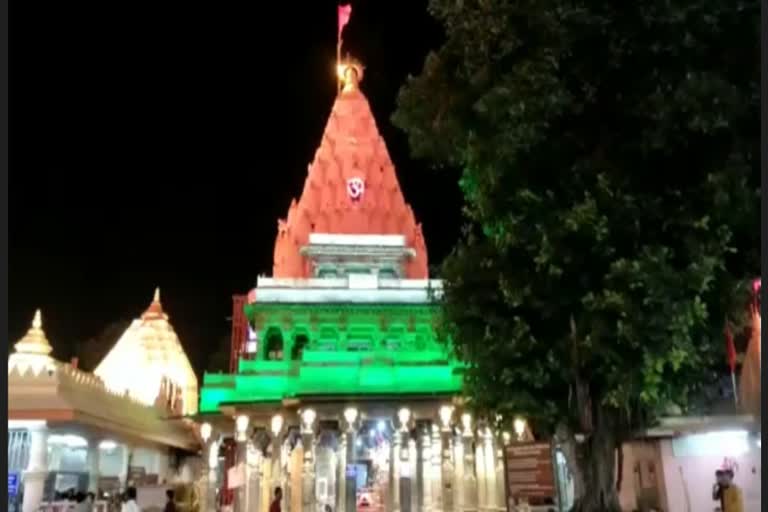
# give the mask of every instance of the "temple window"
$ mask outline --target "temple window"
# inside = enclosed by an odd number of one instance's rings
[[[272,360],[274,361],[283,359],[283,339],[281,331],[278,329],[273,327],[268,329],[266,336],[265,355],[267,360]]]
[[[359,338],[347,339],[347,350],[356,352],[361,351],[371,351],[371,343],[370,339]]]
[[[297,360],[301,360],[303,352],[306,347],[309,343],[308,337],[304,334],[298,334],[294,339],[294,343],[291,352],[291,359],[295,361]]]
[[[396,338],[385,338],[382,343],[385,349],[389,351],[396,351],[401,348],[402,345],[400,340]]]
[[[328,351],[333,351],[337,349],[338,343],[338,334],[335,328],[329,326],[325,326],[320,329],[317,344],[319,350]]]
[[[337,277],[337,273],[336,269],[332,268],[326,268],[328,267],[324,268],[321,268],[318,270],[317,277],[322,278],[332,278]]]
[[[378,274],[380,278],[389,279],[394,279],[398,278],[398,274],[397,273],[394,269],[389,267],[384,267],[386,268],[381,268],[378,273]]]

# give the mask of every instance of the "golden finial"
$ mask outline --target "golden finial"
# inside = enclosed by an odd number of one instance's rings
[[[32,323],[32,327],[35,329],[41,329],[42,327],[42,323],[41,310],[37,309],[34,315],[34,317]]]
[[[347,57],[344,61],[338,64],[337,71],[339,79],[343,85],[343,91],[348,92],[357,89],[359,84],[363,77],[363,67],[359,61]]]
[[[160,302],[160,288],[158,287],[156,287],[154,294],[153,302],[158,303]]]
[[[31,327],[23,338],[14,345],[17,353],[48,355],[52,350],[50,345],[42,328],[42,319],[41,310],[37,309],[34,316]]]

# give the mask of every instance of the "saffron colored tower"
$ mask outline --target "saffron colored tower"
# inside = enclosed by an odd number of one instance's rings
[[[502,465],[492,431],[461,410],[462,367],[453,356],[449,342],[439,339],[436,300],[441,294],[442,282],[428,277],[428,260],[422,229],[401,190],[393,164],[359,83],[364,72],[360,64],[349,62],[339,67],[343,86],[336,99],[298,200],[291,201],[286,218],[278,221],[272,277],[261,277],[245,302],[236,301],[231,372],[204,374],[199,412],[212,433],[207,447],[210,468],[208,496],[217,495],[220,502],[249,510],[264,510],[276,485],[283,488],[285,509],[321,511],[326,504],[336,511],[351,512],[367,504],[370,510],[455,510],[482,502],[488,506],[504,506]]]

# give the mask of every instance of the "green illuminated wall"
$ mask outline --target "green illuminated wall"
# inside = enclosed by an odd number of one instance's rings
[[[459,393],[462,383],[461,366],[450,354],[449,347],[437,339],[434,322],[437,311],[433,305],[343,305],[259,304],[246,305],[246,313],[260,340],[258,353],[253,360],[240,360],[237,374],[205,374],[201,391],[201,412],[212,412],[225,403],[253,403],[275,401],[293,397],[327,395],[342,396],[412,394]]]

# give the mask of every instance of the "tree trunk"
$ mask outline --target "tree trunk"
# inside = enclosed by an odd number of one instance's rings
[[[575,481],[581,484],[582,489],[577,489],[575,502],[572,512],[622,512],[619,503],[616,481],[616,454],[619,444],[615,430],[615,425],[609,412],[604,410],[599,410],[595,414],[596,418],[595,427],[591,434],[582,442],[575,445],[575,457],[572,466]]]

